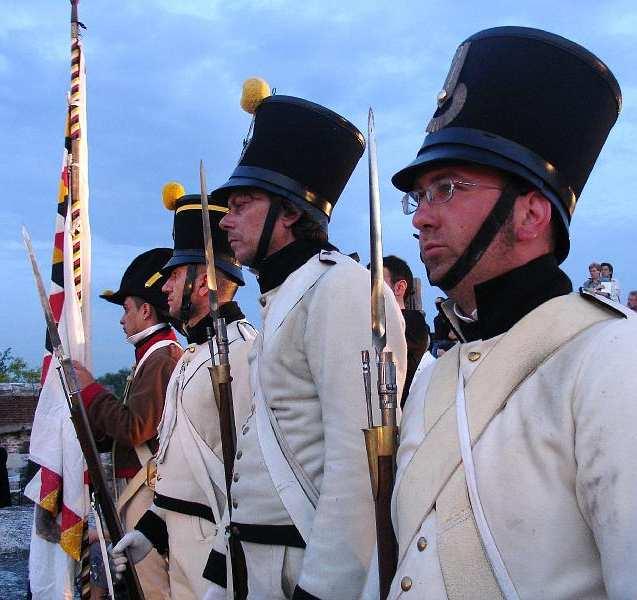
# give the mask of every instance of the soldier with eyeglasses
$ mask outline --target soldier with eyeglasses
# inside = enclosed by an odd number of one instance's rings
[[[403,414],[392,517],[399,547],[398,566],[389,597],[426,599],[633,598],[637,582],[637,463],[625,459],[637,453],[634,352],[637,322],[624,308],[583,291],[573,295],[571,281],[558,265],[569,255],[569,227],[574,208],[621,107],[621,90],[612,73],[596,56],[573,42],[543,31],[518,27],[499,27],[471,35],[457,50],[417,159],[393,176],[393,184],[404,193],[403,210],[412,216],[429,281],[449,296],[442,308],[460,341],[414,381]],[[378,597],[377,574],[371,569],[365,598]]]

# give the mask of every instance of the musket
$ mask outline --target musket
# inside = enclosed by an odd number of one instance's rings
[[[386,323],[383,269],[379,187],[373,112],[370,107],[368,117],[368,152],[370,221],[371,314],[372,342],[376,357],[377,373],[377,387],[381,416],[381,425],[374,426],[371,395],[370,359],[368,350],[363,351],[361,356],[368,417],[368,428],[363,430],[365,438],[375,510],[380,591],[381,600],[387,598],[397,563],[397,544],[391,521],[391,500],[394,484],[398,429],[396,425],[397,390],[395,365],[392,352],[387,350]]]
[[[69,408],[71,420],[74,426],[78,441],[86,463],[94,494],[109,532],[113,545],[117,544],[125,534],[112,498],[108,490],[102,466],[99,460],[98,453],[81,397],[76,375],[71,358],[64,350],[52,312],[32,245],[30,235],[23,225],[22,234],[32,268],[35,281],[44,316],[53,353],[59,364],[58,372]],[[127,551],[128,566],[123,577],[129,599],[144,600],[144,595],[134,565]]]
[[[210,223],[206,179],[203,161],[200,161],[200,188],[205,252],[209,307],[209,312],[215,329],[208,328],[208,340],[211,357],[211,364],[209,368],[215,400],[219,411],[220,428],[226,488],[226,503],[230,521],[232,514],[231,488],[236,447],[236,431],[229,359],[228,339],[225,319],[220,317],[211,227]],[[228,527],[227,534],[232,573],[234,597],[238,600],[247,599],[247,568],[241,543]],[[216,348],[213,340],[216,336]]]

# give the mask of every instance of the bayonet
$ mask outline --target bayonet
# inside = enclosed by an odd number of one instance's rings
[[[383,273],[382,238],[380,214],[380,201],[374,120],[374,115],[371,106],[368,115],[368,162],[369,184],[370,228],[370,247],[371,295],[372,335],[373,346],[378,356],[386,348],[386,325],[385,304],[383,290],[384,278]]]

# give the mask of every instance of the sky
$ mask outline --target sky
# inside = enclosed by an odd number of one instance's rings
[[[368,106],[375,110],[382,211],[384,254],[394,253],[408,260],[415,275],[423,278],[424,306],[431,324],[434,298],[441,292],[427,284],[410,221],[400,210],[400,194],[390,183],[391,175],[412,160],[419,148],[457,45],[480,29],[504,25],[538,27],[569,38],[591,50],[611,68],[623,90],[623,108],[578,203],[571,229],[571,252],[563,267],[578,287],[587,276],[587,265],[593,260],[612,262],[622,287],[623,302],[629,289],[637,289],[637,265],[632,248],[637,231],[635,203],[637,150],[637,5],[632,1],[555,1],[481,2],[475,0],[379,2],[244,0],[151,0],[114,3],[106,0],[84,0],[79,7],[80,20],[87,26],[83,39],[87,72],[90,209],[93,251],[92,313],[94,369],[96,375],[130,366],[133,356],[119,325],[120,309],[97,298],[102,289],[117,289],[123,270],[138,253],[155,246],[171,246],[172,215],[161,205],[161,187],[170,180],[182,181],[188,192],[198,193],[198,160],[205,160],[209,188],[224,183],[237,162],[251,118],[239,106],[242,81],[253,76],[263,77],[281,94],[303,97],[335,110],[365,131]],[[19,231],[23,223],[30,229],[45,278],[49,277],[70,65],[69,2],[64,0],[9,1],[0,24],[0,124],[3,135],[0,176],[7,185],[0,209],[0,266],[2,274],[0,349],[10,347],[33,367],[40,364],[43,350],[44,324]],[[329,238],[345,253],[357,251],[366,264],[369,256],[367,165],[362,159],[333,212]],[[237,298],[249,318],[258,325],[257,285],[247,272],[248,283]]]

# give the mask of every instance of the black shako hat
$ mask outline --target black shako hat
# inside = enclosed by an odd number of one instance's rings
[[[192,264],[205,264],[205,249],[203,229],[201,197],[197,195],[184,195],[174,201],[174,222],[173,229],[174,249],[170,258],[163,267],[164,271],[168,272],[181,265]],[[209,203],[209,214],[215,261],[215,266],[240,285],[245,285],[240,264],[235,258],[227,237],[227,233],[219,228],[219,222],[228,211],[226,203],[220,203],[211,199]]]
[[[253,135],[246,146],[237,166],[227,182],[212,192],[211,198],[216,201],[225,200],[234,189],[245,187],[256,187],[288,199],[300,209],[307,212],[325,229],[337,201],[364,151],[365,141],[361,132],[350,122],[336,113],[320,105],[295,97],[274,95],[266,98],[256,108],[253,126]]]
[[[556,249],[556,256],[561,262],[569,252],[568,228],[576,203],[607,137],[618,116],[621,106],[621,89],[609,68],[588,50],[562,37],[540,30],[521,27],[498,27],[479,32],[467,39],[457,50],[444,86],[437,99],[437,108],[427,127],[428,134],[414,161],[392,177],[393,184],[402,191],[412,191],[415,178],[426,168],[442,162],[468,162],[492,167],[517,175],[539,189],[552,203],[563,224],[563,233]]]
[[[163,317],[168,311],[168,307],[166,295],[161,290],[166,280],[162,272],[163,267],[172,254],[172,250],[168,248],[155,248],[141,254],[135,258],[127,268],[122,277],[119,289],[115,292],[106,289],[99,297],[118,305],[123,305],[126,297],[131,296],[139,297],[153,305]]]

